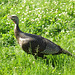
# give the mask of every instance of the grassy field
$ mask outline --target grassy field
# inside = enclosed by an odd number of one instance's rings
[[[7,16],[15,14],[16,15],[19,17],[19,26],[22,31],[28,33],[40,35],[50,40],[59,45],[64,49],[70,52],[75,55],[75,1],[73,0],[13,0],[0,0],[0,75],[75,75],[75,58],[63,54],[57,55],[47,55],[47,59],[43,59],[38,57],[37,61],[32,55],[26,53],[21,49],[16,40],[14,34],[14,24],[11,20],[7,18]],[[54,67],[52,66],[54,63]]]

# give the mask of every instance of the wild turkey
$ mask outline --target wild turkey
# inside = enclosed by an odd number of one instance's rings
[[[35,56],[35,57],[38,56],[43,58],[44,55],[54,54],[53,55],[57,54],[61,54],[62,53],[67,54],[73,56],[71,53],[63,49],[59,46],[47,39],[38,35],[33,34],[25,33],[20,30],[18,24],[19,26],[19,20],[17,16],[15,15],[10,16],[9,17],[15,24],[14,33],[17,40],[22,49],[29,54],[31,54]]]

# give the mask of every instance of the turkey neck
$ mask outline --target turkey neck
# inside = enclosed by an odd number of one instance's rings
[[[15,36],[17,40],[18,40],[20,32],[21,32],[19,28],[18,24],[15,24],[14,31]]]

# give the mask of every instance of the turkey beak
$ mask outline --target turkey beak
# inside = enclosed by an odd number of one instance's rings
[[[13,18],[11,17],[13,16],[8,16],[9,19]]]

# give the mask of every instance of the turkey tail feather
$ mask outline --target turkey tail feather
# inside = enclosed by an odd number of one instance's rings
[[[68,51],[67,51],[63,49],[62,48],[62,53],[75,57],[75,55],[74,55]]]

